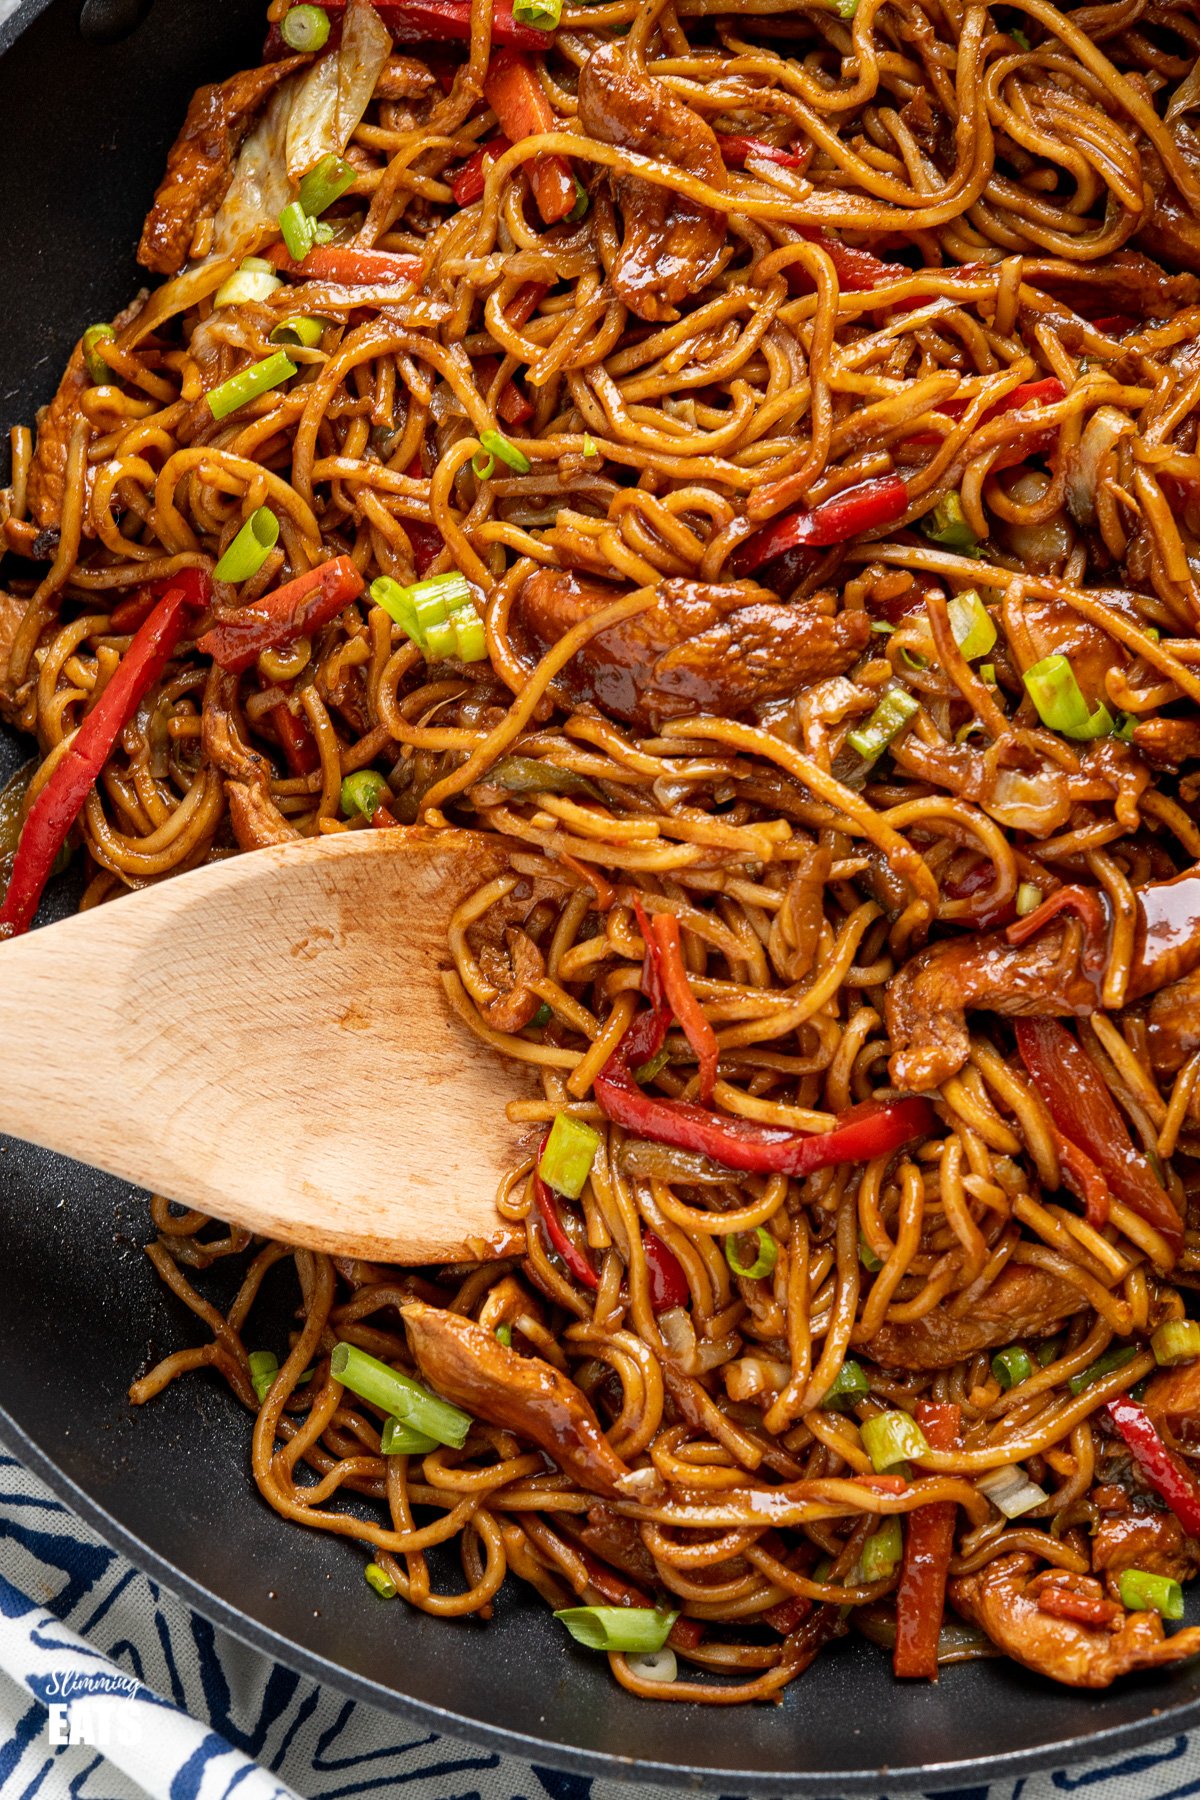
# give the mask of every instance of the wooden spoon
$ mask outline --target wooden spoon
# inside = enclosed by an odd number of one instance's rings
[[[414,1263],[494,1257],[522,1249],[523,1229],[504,1222],[493,1205],[501,1178],[518,1161],[518,1129],[506,1123],[505,1102],[530,1094],[530,1071],[490,1050],[452,1012],[441,977],[450,962],[446,932],[451,913],[467,895],[508,868],[508,847],[499,838],[463,830],[348,832],[230,857],[0,945],[0,1129],[272,1238],[345,1255]]]

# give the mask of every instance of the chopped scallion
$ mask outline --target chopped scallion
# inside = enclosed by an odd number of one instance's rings
[[[405,1423],[398,1418],[392,1417],[385,1422],[381,1434],[381,1451],[385,1456],[400,1455],[426,1455],[441,1447],[437,1439]]]
[[[374,770],[364,769],[349,774],[342,780],[340,792],[340,806],[344,817],[353,818],[360,815],[370,819],[391,794],[385,778]]]
[[[865,1398],[870,1390],[868,1378],[861,1365],[853,1359],[846,1359],[834,1381],[824,1395],[821,1404],[824,1408],[837,1407],[844,1403]]]
[[[496,1328],[495,1335],[501,1345],[511,1349],[513,1333],[511,1324],[506,1322]]]
[[[412,1378],[353,1345],[340,1340],[333,1349],[330,1364],[332,1377],[361,1398],[442,1444],[461,1449],[473,1422],[469,1415],[435,1395]]]
[[[1185,1610],[1182,1587],[1178,1581],[1160,1574],[1136,1569],[1125,1569],[1118,1576],[1118,1590],[1122,1605],[1132,1611],[1152,1611],[1169,1620],[1176,1621],[1182,1619]]]
[[[555,1191],[571,1198],[578,1198],[582,1193],[601,1142],[599,1133],[590,1125],[565,1113],[558,1113],[554,1120],[538,1164],[539,1176]]]
[[[302,262],[315,245],[316,239],[315,224],[298,200],[287,203],[279,214],[278,226],[289,255],[296,262]]]
[[[214,578],[225,582],[238,583],[248,580],[259,571],[277,542],[279,534],[279,520],[269,508],[260,507],[243,524],[213,570]]]
[[[1027,1352],[1019,1346],[1011,1346],[1000,1351],[992,1358],[991,1366],[992,1374],[1003,1390],[1007,1390],[1028,1379],[1033,1373],[1033,1364]]]
[[[752,1264],[743,1265],[738,1258],[738,1239],[740,1234],[730,1233],[724,1237],[724,1252],[727,1263],[734,1274],[744,1279],[762,1279],[773,1273],[778,1257],[778,1243],[765,1227],[761,1225],[756,1228],[757,1254]]]
[[[260,268],[247,266],[248,261],[257,263],[258,259],[247,259],[217,290],[213,303],[216,308],[253,302],[262,303],[283,284],[271,265]]]
[[[548,32],[554,31],[559,25],[562,8],[562,0],[513,0],[513,17],[518,23]]]
[[[1043,897],[1042,891],[1036,884],[1029,882],[1022,882],[1018,885],[1015,906],[1018,917],[1025,917],[1032,913],[1042,903]]]
[[[301,208],[311,218],[316,218],[346,192],[356,179],[356,171],[347,161],[330,152],[304,175],[299,184],[298,198]]]
[[[472,468],[479,479],[486,480],[492,477],[497,459],[519,474],[527,474],[532,466],[529,459],[522,450],[496,430],[486,429],[479,434],[480,450],[472,459]]]
[[[1049,728],[1078,742],[1112,734],[1113,720],[1104,702],[1098,702],[1094,711],[1090,711],[1070,663],[1064,654],[1052,654],[1029,668],[1024,675],[1024,685],[1043,723]]]
[[[386,575],[375,580],[370,588],[373,603],[382,607],[419,647],[428,660],[440,660],[456,655],[464,662],[485,660],[487,653],[485,629],[471,600],[469,586],[461,573],[454,571],[403,587]]]
[[[846,21],[851,21],[855,16],[859,0],[834,0],[834,9],[839,17]]]
[[[860,1233],[859,1242],[859,1259],[863,1266],[870,1272],[876,1272],[883,1266],[882,1261],[873,1251],[863,1236]]]
[[[598,1651],[649,1654],[662,1650],[678,1615],[678,1611],[664,1612],[651,1608],[616,1606],[579,1606],[556,1611],[554,1616],[564,1624],[572,1637],[585,1648]]]
[[[319,319],[302,316],[293,316],[283,321],[271,331],[270,338],[271,343],[314,348],[320,343],[324,330],[324,323]]]
[[[398,1590],[391,1578],[379,1564],[371,1562],[365,1566],[364,1575],[368,1584],[376,1594],[385,1599],[395,1598]]]
[[[1158,1365],[1168,1366],[1200,1359],[1200,1323],[1189,1319],[1166,1321],[1156,1329],[1151,1338],[1151,1347]]]
[[[634,1080],[644,1087],[653,1081],[670,1060],[669,1049],[664,1045],[647,1061],[633,1069]]]
[[[893,1470],[897,1464],[909,1460],[919,1461],[929,1454],[929,1446],[924,1434],[912,1416],[905,1411],[895,1410],[874,1416],[859,1425],[862,1441],[876,1471],[882,1473]]]
[[[1008,33],[1023,51],[1028,52],[1030,49],[1030,41],[1026,33],[1019,27],[1011,27]]]
[[[966,518],[959,493],[952,490],[940,499],[930,513],[920,521],[920,528],[930,540],[947,548],[972,556],[979,555],[979,541]]]
[[[677,1679],[678,1667],[676,1655],[668,1646],[657,1652],[630,1655],[628,1659],[630,1672],[645,1681],[669,1685]]]
[[[318,5],[302,4],[291,7],[282,20],[280,28],[282,38],[289,48],[300,53],[314,53],[322,49],[328,39],[330,31],[329,15]]]
[[[272,355],[238,372],[209,393],[207,397],[210,412],[215,420],[223,419],[246,403],[292,378],[297,372],[296,367],[281,350]]]
[[[598,457],[598,452],[596,444],[590,435],[585,433],[583,445],[583,455],[585,459],[589,459]]]
[[[107,362],[98,352],[97,345],[102,342],[115,341],[116,333],[111,324],[99,323],[88,327],[83,334],[82,345],[84,360],[89,377],[95,386],[113,381],[113,374]]]
[[[548,1003],[542,1001],[530,1022],[534,1028],[542,1029],[549,1024],[553,1016],[553,1012]]]
[[[259,1403],[263,1404],[279,1370],[278,1357],[272,1351],[254,1351],[249,1353],[248,1360],[250,1379]]]
[[[1019,1517],[1048,1499],[1045,1491],[1030,1480],[1021,1465],[1010,1465],[987,1472],[978,1479],[977,1485],[1008,1519]]]
[[[1126,1365],[1137,1356],[1137,1347],[1130,1345],[1109,1351],[1087,1368],[1070,1378],[1068,1386],[1072,1395],[1078,1395],[1104,1377]]]
[[[903,1538],[899,1518],[891,1517],[863,1543],[860,1558],[862,1580],[870,1582],[890,1579],[903,1555]]]
[[[970,589],[954,596],[948,603],[948,613],[954,639],[966,661],[974,660],[990,651],[998,640],[996,628],[977,591]]]
[[[884,695],[864,725],[847,733],[847,742],[865,761],[874,762],[900,733],[919,709],[919,701],[904,689],[897,686]]]
[[[575,201],[571,209],[565,216],[566,222],[571,223],[577,222],[587,214],[590,202],[588,192],[576,175],[574,179],[575,193]],[[516,4],[520,4],[520,0],[516,0]]]

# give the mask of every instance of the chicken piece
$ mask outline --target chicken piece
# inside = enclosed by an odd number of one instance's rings
[[[568,1474],[589,1490],[611,1497],[644,1498],[659,1486],[652,1470],[631,1470],[612,1450],[586,1397],[574,1383],[542,1358],[523,1356],[501,1344],[495,1335],[464,1316],[414,1301],[400,1309],[421,1375],[443,1398],[538,1445]]]
[[[1151,1060],[1157,1074],[1174,1075],[1196,1050],[1200,1049],[1200,969],[1154,994],[1147,1011],[1148,1038]]]
[[[1105,677],[1110,668],[1125,669],[1131,659],[1128,651],[1105,630],[1079,615],[1064,602],[1029,598],[1014,589],[1015,597],[1007,599],[1001,609],[1002,620],[1018,669],[1025,669],[1053,654],[1065,654],[1090,706],[1108,699]],[[1118,609],[1136,623],[1138,616],[1135,607],[1120,589],[1122,603]],[[1111,590],[1107,596],[1110,604],[1117,603]]]
[[[619,174],[612,182],[624,225],[623,242],[609,276],[618,297],[642,320],[665,323],[678,317],[678,305],[701,288],[718,263],[727,235],[726,215],[639,178]],[[715,134],[704,119],[675,96],[665,84],[631,65],[623,44],[612,43],[596,49],[583,66],[578,88],[580,124],[593,139],[673,164],[717,190],[726,187],[726,172]]]
[[[1190,1362],[1162,1368],[1151,1377],[1146,1386],[1142,1403],[1158,1427],[1178,1443],[1191,1448],[1200,1447],[1200,1362]]]
[[[1055,258],[1025,260],[1025,277],[1036,287],[1060,297],[1079,314],[1090,318],[1118,311],[1142,319],[1168,317],[1181,308],[1193,305],[1200,299],[1200,282],[1190,273],[1167,274],[1160,265],[1147,256],[1125,249],[1094,264],[1071,263]]]
[[[568,664],[558,679],[574,703],[589,702],[613,716],[646,728],[661,719],[701,711],[738,715],[759,703],[795,695],[801,688],[849,668],[865,648],[871,631],[865,611],[850,611],[833,618],[806,603],[784,604],[770,591],[750,582],[710,585],[678,577],[661,582],[656,603],[646,612],[594,637]],[[620,597],[617,589],[555,569],[542,568],[527,577],[517,603],[526,631],[544,647],[557,642],[568,630]]]
[[[1200,220],[1176,188],[1156,151],[1143,139],[1139,145],[1144,175],[1151,197],[1136,235],[1141,246],[1174,267],[1200,273]],[[1180,116],[1169,128],[1185,164],[1200,178],[1200,134]]]
[[[1184,1629],[1167,1639],[1160,1617],[1151,1611],[1125,1614],[1108,1627],[1089,1626],[1039,1610],[1038,1595],[1049,1586],[1070,1584],[1072,1590],[1104,1599],[1101,1583],[1085,1577],[1068,1577],[1050,1568],[1034,1574],[1034,1558],[1018,1553],[995,1559],[975,1574],[952,1579],[948,1590],[954,1607],[986,1633],[996,1646],[1025,1667],[1070,1686],[1101,1689],[1123,1674],[1178,1662],[1200,1652],[1200,1626]]]
[[[1088,1304],[1081,1290],[1048,1271],[1020,1264],[1007,1266],[964,1316],[952,1316],[945,1308],[937,1307],[917,1321],[885,1325],[873,1337],[859,1346],[865,1355],[887,1368],[911,1371],[947,1369],[982,1350],[1020,1340],[1040,1339],[1056,1335],[1070,1315],[1083,1309]]]
[[[433,71],[416,57],[393,53],[375,84],[375,98],[382,101],[420,99],[437,87],[437,78]]]
[[[9,682],[9,663],[17,632],[28,607],[24,599],[0,590],[0,715],[15,723],[17,711],[17,697]]]
[[[530,989],[529,983],[542,977],[545,972],[544,958],[537,944],[519,927],[508,927],[504,934],[504,946],[488,941],[479,952],[480,967],[496,990],[495,997],[481,1006],[481,1016],[492,1029],[509,1033],[519,1031],[530,1022],[541,1003],[539,996]]]
[[[1132,741],[1135,748],[1158,769],[1173,770],[1185,762],[1200,759],[1200,720],[1189,718],[1152,718],[1140,722],[1134,726]]]
[[[229,185],[237,150],[260,107],[282,80],[311,59],[297,55],[241,72],[220,83],[201,86],[194,94],[182,128],[169,153],[165,173],[143,228],[137,254],[140,264],[156,273],[176,274],[187,259],[197,226],[204,218],[214,216]]]
[[[1093,1570],[1104,1576],[1110,1594],[1119,1600],[1118,1576],[1121,1572],[1133,1568],[1159,1574],[1183,1583],[1192,1580],[1200,1567],[1200,1543],[1186,1535],[1179,1521],[1168,1510],[1132,1510],[1121,1515],[1104,1518],[1096,1528],[1091,1544]]]
[[[270,792],[271,769],[264,756],[244,743],[237,730],[233,715],[238,677],[213,664],[206,685],[203,710],[202,743],[205,756],[226,778],[224,785],[233,830],[240,849],[247,850],[293,841],[300,835],[276,808]]]
[[[1099,977],[1082,967],[1078,926],[1055,919],[1031,941],[1014,947],[1001,931],[939,942],[913,956],[889,982],[885,996],[885,1016],[893,1049],[888,1068],[896,1086],[920,1092],[937,1087],[961,1068],[970,1052],[966,1012],[978,1008],[1013,1016],[1087,1016],[1099,1007]]]
[[[645,1545],[635,1524],[600,1504],[589,1508],[585,1523],[568,1525],[571,1535],[576,1536],[596,1557],[638,1583],[655,1589],[659,1582],[656,1566]],[[562,1524],[567,1525],[568,1515],[564,1514]]]

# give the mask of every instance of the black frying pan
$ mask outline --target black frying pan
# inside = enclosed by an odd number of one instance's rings
[[[161,1289],[140,1248],[149,1232],[142,1198],[119,1183],[21,1144],[0,1142],[0,1435],[110,1541],[208,1616],[282,1661],[357,1697],[539,1762],[735,1792],[864,1793],[917,1784],[932,1788],[1111,1753],[1200,1722],[1200,1663],[1089,1695],[1055,1687],[1001,1661],[947,1669],[936,1687],[896,1685],[883,1653],[853,1637],[822,1656],[778,1705],[724,1710],[640,1703],[614,1685],[604,1661],[575,1648],[527,1588],[503,1591],[495,1623],[443,1622],[377,1601],[365,1587],[355,1547],[281,1522],[260,1501],[248,1475],[248,1421],[217,1377],[191,1376],[141,1412],[126,1403],[128,1381],[164,1350],[197,1340],[197,1322]],[[3,319],[0,325],[0,429],[25,420],[49,397],[82,324],[111,317],[141,283],[131,253],[166,151],[195,85],[253,61],[262,32],[259,0],[28,0],[0,32],[0,114],[5,172]],[[279,1270],[272,1293],[280,1337],[293,1299]],[[0,780],[24,752],[0,731]],[[50,897],[48,913],[71,906],[69,885]]]

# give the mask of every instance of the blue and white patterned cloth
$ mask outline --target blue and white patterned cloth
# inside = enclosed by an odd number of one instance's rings
[[[565,1774],[433,1734],[293,1674],[214,1627],[112,1550],[0,1447],[0,1800],[312,1800],[404,1795],[405,1800],[671,1800],[670,1792]],[[941,1792],[942,1800],[1177,1800],[1200,1795],[1199,1734],[1066,1771]]]

